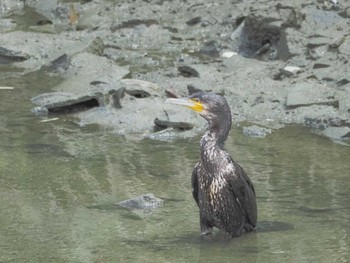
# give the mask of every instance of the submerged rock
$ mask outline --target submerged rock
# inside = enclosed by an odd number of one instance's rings
[[[116,205],[126,208],[133,209],[151,209],[161,207],[163,206],[163,200],[154,196],[152,193],[148,193],[150,194],[146,194],[142,195],[126,200],[116,203]]]

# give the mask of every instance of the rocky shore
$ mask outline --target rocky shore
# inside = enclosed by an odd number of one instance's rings
[[[42,118],[72,114],[80,125],[98,124],[120,134],[137,134],[154,139],[169,140],[180,137],[194,136],[203,130],[205,123],[190,111],[164,104],[166,97],[185,96],[196,90],[210,91],[224,94],[232,109],[234,123],[248,121],[253,127],[246,127],[245,134],[262,137],[287,124],[305,125],[321,134],[339,142],[349,142],[350,135],[350,3],[345,1],[184,1],[144,0],[122,1],[94,0],[68,1],[46,0],[3,0],[0,5],[0,65],[2,69],[0,77],[20,76],[37,71],[42,71],[51,76],[60,76],[63,80],[57,87],[33,98],[33,112]]]

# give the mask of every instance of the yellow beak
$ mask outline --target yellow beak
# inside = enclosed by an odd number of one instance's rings
[[[170,98],[165,101],[167,103],[168,103],[185,106],[197,112],[202,112],[204,108],[202,103],[193,99],[185,98]]]

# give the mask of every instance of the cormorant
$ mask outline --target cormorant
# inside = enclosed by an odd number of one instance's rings
[[[213,227],[216,227],[230,234],[231,237],[237,237],[246,232],[254,231],[257,223],[257,210],[255,190],[251,181],[241,166],[233,160],[223,148],[224,141],[226,140],[231,127],[231,114],[230,109],[226,100],[223,96],[213,93],[197,92],[187,98],[171,98],[166,100],[166,102],[186,106],[200,114],[208,123],[208,127],[200,141],[200,161],[197,162],[192,173],[192,195],[199,208],[201,235],[206,235],[211,233]]]

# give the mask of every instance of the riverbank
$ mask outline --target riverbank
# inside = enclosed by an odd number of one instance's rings
[[[4,1],[1,7],[0,64],[2,71],[0,78],[20,76],[42,70],[48,75],[62,78],[62,82],[35,101],[36,113],[45,119],[58,108],[73,115],[79,125],[98,124],[120,134],[138,133],[143,137],[166,140],[181,137],[191,137],[201,132],[206,124],[190,111],[164,104],[164,100],[169,96],[186,96],[194,89],[223,93],[228,100],[232,110],[234,122],[248,122],[273,130],[288,124],[306,125],[323,135],[340,142],[347,142],[350,137],[350,80],[348,60],[350,53],[350,38],[348,31],[350,12],[350,3],[330,1],[265,2],[247,1],[233,3],[229,1],[126,1],[122,3],[113,3],[108,0],[72,2],[40,1]],[[79,109],[74,108],[79,103]]]

